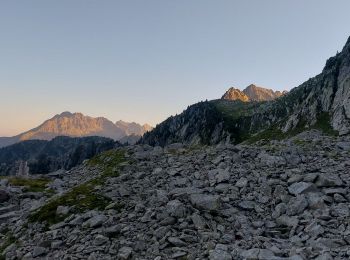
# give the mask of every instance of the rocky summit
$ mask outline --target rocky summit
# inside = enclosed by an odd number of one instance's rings
[[[222,97],[222,99],[227,100],[239,100],[245,102],[249,102],[254,101],[258,102],[265,101],[270,101],[282,96],[288,93],[287,91],[274,91],[271,89],[260,87],[254,84],[251,84],[242,91],[236,88],[232,87],[228,90],[225,93]]]
[[[205,146],[186,146],[182,144],[173,144],[165,147],[142,145],[130,146],[109,151],[99,155],[70,171],[24,179],[9,177],[0,179],[0,226],[2,255],[7,259],[148,259],[156,260],[167,259],[208,259],[212,260],[251,259],[301,260],[312,259],[350,259],[350,188],[350,136],[329,137],[316,130],[312,130],[281,141],[262,141],[252,144]]]

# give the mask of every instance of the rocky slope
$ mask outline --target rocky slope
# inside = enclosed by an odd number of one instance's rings
[[[350,165],[350,136],[338,137],[323,136],[317,131],[311,131],[286,140],[260,143],[256,145],[223,145],[192,148],[187,148],[179,144],[166,147],[134,146],[109,152],[50,181],[40,181],[42,190],[34,192],[27,187],[18,187],[19,181],[0,179],[0,229],[1,237],[0,247],[6,259],[163,259],[208,259],[212,260],[253,259],[285,260],[328,259],[350,259],[350,207],[350,180],[348,172]]]
[[[146,124],[142,126],[136,123],[131,123],[119,121],[115,124],[107,119],[102,117],[93,118],[93,117],[86,116],[80,113],[63,112],[62,114],[56,115],[39,126],[17,136],[7,138],[5,137],[0,138],[0,147],[9,145],[26,140],[50,140],[58,136],[82,137],[87,136],[98,136],[110,138],[115,140],[119,140],[130,135],[141,137],[147,131],[151,130],[150,126]]]
[[[147,144],[166,144],[174,141],[186,143],[196,143],[213,144],[217,141],[226,141],[228,135],[233,142],[237,143],[251,138],[258,139],[263,137],[278,138],[294,134],[307,129],[317,128],[329,133],[342,135],[350,133],[350,37],[342,51],[327,61],[325,67],[321,73],[276,99],[262,102],[241,102],[247,99],[230,101],[226,99],[207,102],[207,110],[212,112],[206,116],[216,118],[213,120],[199,119],[200,129],[206,129],[207,127],[204,123],[209,123],[208,128],[219,131],[214,135],[221,138],[211,139],[211,132],[204,136],[189,128],[186,119],[191,117],[191,113],[198,114],[203,112],[193,110],[194,106],[201,110],[201,105],[192,106],[182,114],[168,119],[142,138],[141,142]],[[162,142],[158,142],[161,136],[170,136],[167,140],[163,138]],[[263,95],[251,97],[259,100]],[[254,87],[250,87],[247,91],[248,95]],[[236,93],[237,89],[232,91]],[[172,138],[177,135],[176,139]]]
[[[257,86],[253,84],[251,84],[242,91],[236,88],[232,87],[228,90],[224,94],[221,99],[228,100],[239,100],[245,102],[249,102],[254,101],[258,102],[265,101],[270,101],[280,97],[283,95],[287,94],[287,91],[274,91],[271,89],[269,89]]]

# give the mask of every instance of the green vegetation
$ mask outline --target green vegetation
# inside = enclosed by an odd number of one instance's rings
[[[285,133],[282,132],[277,124],[272,126],[265,130],[249,137],[246,141],[251,144],[261,140],[280,140],[292,137],[306,130],[316,129],[321,131],[327,135],[334,136],[338,135],[338,131],[333,130],[330,121],[330,117],[328,113],[324,112],[318,116],[315,124],[307,128],[305,119],[300,120],[295,128]]]
[[[225,121],[229,121],[236,120],[242,117],[252,116],[251,115],[256,111],[258,107],[259,107],[266,102],[243,102],[238,100],[234,101],[226,100],[215,100],[217,101],[213,101],[213,103],[216,108],[223,116]]]
[[[312,141],[308,140],[295,139],[294,141],[293,139],[293,143],[299,146],[303,146],[310,145],[311,142],[312,144]]]
[[[3,254],[5,249],[10,245],[16,242],[16,240],[14,236],[13,237],[12,233],[8,232],[7,233],[4,238],[2,242],[0,244],[0,260],[6,259],[4,255]]]
[[[35,212],[29,217],[29,222],[35,222],[37,221],[42,222],[46,221],[48,225],[54,224],[60,222],[68,216],[56,216],[56,210],[58,206],[67,206],[71,207],[71,212],[68,214],[79,213],[92,209],[98,209],[102,210],[110,203],[110,199],[104,196],[98,194],[93,191],[95,186],[95,182],[90,181],[75,187],[68,192],[61,196],[50,201],[45,205]]]
[[[42,177],[38,178],[20,177],[6,177],[6,178],[12,186],[23,186],[25,191],[30,192],[44,192],[48,190],[46,190],[46,186],[51,180],[48,178]]]
[[[322,131],[326,134],[331,136],[335,136],[339,135],[339,132],[333,129],[330,123],[330,117],[329,113],[325,112],[322,112],[318,117],[317,121],[313,127],[313,128],[318,129]]]
[[[91,159],[87,164],[91,166],[97,166],[102,168],[102,173],[97,177],[77,186],[76,186],[66,193],[59,197],[53,199],[32,214],[29,218],[29,222],[45,222],[50,225],[60,222],[70,215],[76,213],[82,213],[88,210],[96,209],[101,210],[111,203],[111,199],[94,191],[96,186],[103,185],[108,177],[113,177],[118,176],[120,166],[126,162],[125,156],[123,151],[111,150],[98,155]],[[57,216],[56,211],[58,206],[69,206],[70,210],[69,214],[65,216]],[[120,207],[118,206],[114,208],[120,209]]]
[[[248,132],[243,129],[249,129],[250,125],[251,116],[256,113],[259,108],[267,102],[249,102],[222,100],[217,100],[212,102],[215,107],[220,114],[224,122],[225,130],[231,134],[231,138],[235,143],[239,143],[249,138],[250,136]]]
[[[118,176],[118,169],[120,165],[126,161],[125,155],[124,151],[118,150],[112,150],[104,152],[98,155],[97,155],[88,161],[88,165],[102,167],[102,173],[101,177],[111,177]]]

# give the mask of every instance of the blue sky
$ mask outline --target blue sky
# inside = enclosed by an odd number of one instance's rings
[[[52,1],[42,0],[22,1],[13,0],[0,2],[0,135],[13,135],[36,126],[44,120],[62,111],[80,112],[93,116],[104,116],[114,121],[121,119],[155,125],[171,115],[179,113],[189,105],[201,100],[218,98],[231,86],[243,88],[252,83],[278,90],[291,89],[321,71],[327,58],[340,51],[350,34],[350,1],[346,0],[265,0],[219,1],[197,0],[127,0],[123,1],[87,0],[68,0]]]

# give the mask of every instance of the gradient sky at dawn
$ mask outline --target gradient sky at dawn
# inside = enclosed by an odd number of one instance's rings
[[[175,0],[124,0],[62,0],[58,1],[38,0],[12,0],[0,2],[0,136],[14,135],[34,127],[53,116],[64,111],[79,112],[92,116],[103,116],[113,121],[120,119],[155,125],[171,115],[179,113],[189,105],[201,100],[218,98],[231,86],[243,88],[252,83],[277,90],[291,89],[313,76],[320,73],[327,59],[341,50],[350,34],[350,0],[254,0]]]

